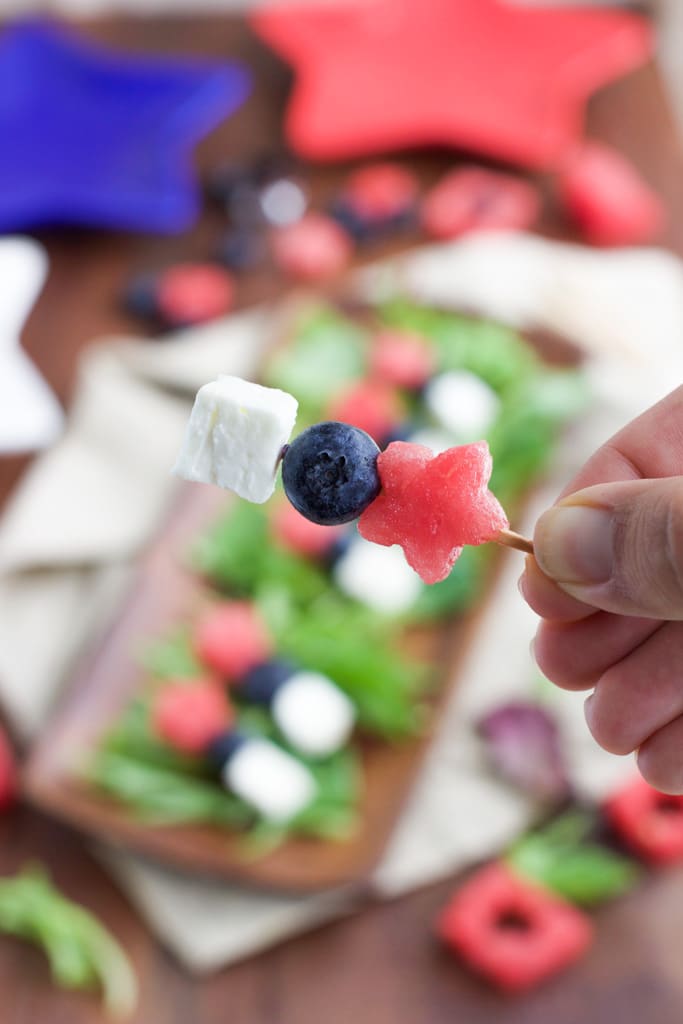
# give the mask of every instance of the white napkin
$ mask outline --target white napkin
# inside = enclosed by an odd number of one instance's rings
[[[26,737],[36,734],[73,659],[112,611],[135,557],[153,533],[174,487],[167,473],[182,433],[192,390],[220,371],[250,376],[278,329],[277,315],[257,310],[180,336],[164,344],[118,340],[98,347],[85,359],[78,399],[64,440],[32,467],[0,525],[0,696],[18,728]],[[524,236],[485,236],[419,252],[359,276],[360,287],[372,292],[398,277],[418,296],[444,303],[493,310],[504,319],[574,331],[580,321],[582,339],[593,354],[588,368],[599,396],[592,413],[570,432],[560,450],[552,479],[535,500],[542,509],[593,448],[649,402],[673,387],[680,372],[683,331],[683,269],[675,257],[656,252],[599,253]],[[536,620],[517,594],[515,582],[521,568],[519,555],[508,552],[506,562],[407,804],[373,879],[374,891],[385,898],[443,877],[472,862],[495,854],[534,819],[538,808],[489,774],[471,724],[493,704],[529,692],[538,679],[527,648]],[[259,893],[155,866],[129,854],[107,850],[102,856],[160,938],[191,969],[208,971],[354,908],[358,897],[346,890],[296,899]],[[633,769],[632,761],[603,754],[589,736],[581,711],[583,696],[558,692],[553,705],[567,738],[573,781],[587,797],[598,798]],[[643,338],[629,327],[636,322],[647,327]]]
[[[7,237],[0,240],[0,359],[0,455],[21,453],[46,447],[55,441],[63,426],[63,412],[52,391],[20,345],[20,336],[25,322],[43,285],[47,269],[47,259],[44,249],[31,239],[20,237]]]

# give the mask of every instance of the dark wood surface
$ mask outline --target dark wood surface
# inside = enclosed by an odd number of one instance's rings
[[[375,906],[200,982],[190,977],[163,952],[123,896],[90,857],[85,843],[75,832],[21,808],[0,820],[0,874],[10,873],[31,858],[45,862],[65,891],[93,909],[123,941],[139,971],[143,993],[135,1024],[321,1024],[451,1024],[578,1024],[642,1024],[680,1024],[683,1005],[683,872],[673,870],[645,880],[637,891],[596,914],[597,936],[594,949],[582,963],[525,999],[504,1000],[470,977],[439,948],[431,936],[432,919],[454,884],[450,880],[389,904]],[[55,232],[42,236],[52,260],[51,277],[25,331],[25,346],[67,404],[73,389],[77,352],[101,336],[134,328],[116,303],[119,289],[131,268],[205,253],[217,227],[207,217],[189,237],[173,239],[113,236],[91,232]],[[260,86],[244,109],[200,147],[200,161],[204,167],[233,152],[255,152],[278,137],[278,119],[288,77],[235,22],[221,21],[130,20],[114,18],[91,24],[87,30],[101,40],[149,51],[193,51],[215,55],[244,54],[258,70]],[[671,221],[665,244],[683,255],[683,165],[657,73],[650,67],[607,89],[592,102],[589,119],[590,134],[613,142],[629,154],[666,199]],[[0,1018],[4,1024],[95,1024],[104,1020],[95,1000],[56,992],[42,956],[14,940],[0,939]],[[0,501],[5,499],[27,465],[27,459],[0,459]],[[278,281],[265,274],[242,292],[244,302],[279,289]],[[550,205],[544,225],[549,234],[567,234]],[[315,176],[318,188],[327,188],[335,173],[325,170]]]

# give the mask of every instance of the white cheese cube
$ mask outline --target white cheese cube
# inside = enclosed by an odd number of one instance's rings
[[[274,492],[277,465],[283,446],[288,442],[295,423],[298,404],[293,396],[280,390],[266,387],[236,377],[224,375],[201,388],[197,394],[186,431],[184,442],[173,472],[189,480],[214,484],[233,491],[246,500],[257,503],[264,503]]]
[[[458,443],[479,440],[487,433],[499,412],[500,400],[494,390],[480,378],[467,370],[443,372],[432,379],[425,390],[424,400],[427,408],[438,424],[443,428],[453,434]]]
[[[289,742],[304,754],[313,757],[323,757],[331,755],[345,745],[355,724],[355,708],[347,696],[328,677],[316,672],[301,671],[292,675],[276,692],[271,707],[273,719]]]
[[[402,551],[398,546],[387,547],[371,543],[358,535],[334,566],[333,577],[337,585],[346,594],[378,612],[394,615],[409,611],[419,595],[423,585],[419,577],[406,561]]]
[[[250,804],[266,819],[277,822],[284,822],[296,816],[312,801],[316,794],[316,784],[309,770],[300,762],[268,740],[254,737],[248,740],[236,750],[223,766],[222,779],[226,787]]]

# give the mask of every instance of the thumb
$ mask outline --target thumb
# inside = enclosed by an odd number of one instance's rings
[[[609,612],[662,619],[683,620],[683,476],[663,479],[607,483],[586,488],[568,496],[540,517],[534,533],[535,557],[542,571],[567,593],[585,603]]]

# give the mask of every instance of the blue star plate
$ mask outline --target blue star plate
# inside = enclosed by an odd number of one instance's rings
[[[11,24],[0,37],[0,232],[52,224],[82,224],[167,233],[180,232],[192,224],[200,208],[199,190],[192,164],[192,147],[244,101],[250,91],[250,77],[245,67],[233,62],[215,63],[197,60],[138,57],[97,46],[44,19],[28,19]]]

